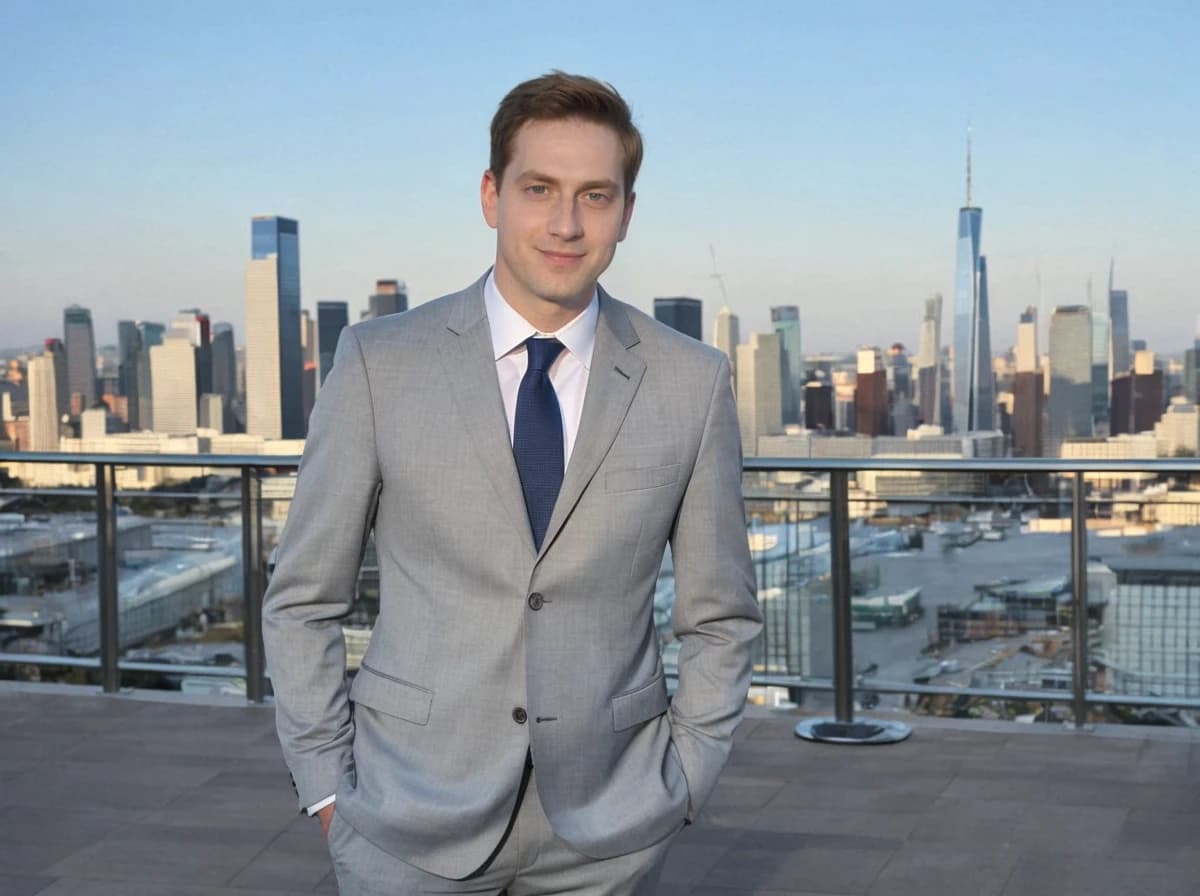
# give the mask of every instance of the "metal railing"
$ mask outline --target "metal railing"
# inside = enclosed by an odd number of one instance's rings
[[[1088,497],[1085,473],[1147,473],[1184,476],[1200,476],[1200,460],[1130,460],[850,458],[841,459],[746,458],[746,473],[799,473],[828,475],[830,576],[833,619],[833,663],[831,679],[788,675],[756,674],[753,684],[832,692],[838,720],[852,721],[856,693],[963,696],[1070,704],[1073,718],[1082,725],[1091,706],[1114,705],[1200,709],[1200,700],[1093,692],[1088,689],[1087,511],[1089,503],[1101,503],[1101,497]],[[943,686],[878,680],[855,675],[851,591],[850,477],[864,471],[941,472],[995,474],[1053,474],[1070,476],[1072,688],[1067,692]],[[268,691],[262,642],[261,603],[267,580],[267,559],[263,542],[263,471],[290,471],[299,466],[297,456],[221,455],[91,454],[36,452],[0,452],[0,464],[60,464],[93,466],[96,515],[100,652],[98,657],[0,653],[0,664],[12,663],[97,669],[104,692],[119,691],[123,672],[147,671],[245,677],[248,702],[262,703]],[[242,544],[244,665],[220,668],[127,660],[120,657],[116,508],[119,499],[145,497],[231,500],[230,496],[179,492],[117,491],[116,470],[125,467],[173,467],[236,471],[240,477]],[[0,496],[87,495],[89,489],[0,488]],[[978,494],[910,498],[921,503],[983,504],[993,500]],[[1037,504],[1053,503],[1054,497],[1038,497]],[[790,497],[810,501],[822,499],[799,495]]]

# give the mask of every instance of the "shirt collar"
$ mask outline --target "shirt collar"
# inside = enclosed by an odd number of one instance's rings
[[[511,307],[501,294],[496,284],[494,270],[488,275],[484,288],[485,310],[489,323],[495,359],[499,360],[521,346],[530,337],[536,335],[555,337],[589,370],[595,341],[599,310],[598,291],[594,289],[590,302],[584,310],[571,321],[554,333],[541,333]]]

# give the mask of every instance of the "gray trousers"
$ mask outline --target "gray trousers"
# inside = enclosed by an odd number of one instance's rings
[[[578,853],[555,835],[545,815],[537,791],[535,773],[531,768],[524,792],[503,842],[485,868],[465,880],[448,879],[423,871],[378,848],[352,828],[335,812],[329,834],[329,848],[341,896],[415,896],[419,894],[484,894],[495,896],[506,891],[508,896],[550,896],[554,894],[577,894],[581,896],[653,896],[665,859],[677,832],[642,850],[608,859],[594,859]]]

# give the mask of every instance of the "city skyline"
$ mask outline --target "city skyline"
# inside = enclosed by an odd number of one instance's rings
[[[0,285],[6,300],[5,343],[33,345],[56,330],[46,312],[74,301],[92,309],[97,333],[112,333],[118,318],[159,319],[179,307],[201,307],[245,333],[240,294],[245,244],[239,223],[256,214],[281,214],[305,222],[304,308],[326,300],[361,301],[379,276],[403,277],[414,306],[476,278],[493,259],[493,237],[478,213],[478,180],[486,161],[486,125],[505,86],[555,66],[610,79],[630,99],[648,146],[631,233],[604,280],[607,289],[648,311],[654,295],[695,295],[715,310],[722,302],[708,246],[715,246],[729,300],[745,331],[768,331],[770,305],[799,306],[809,351],[918,342],[919,303],[932,294],[954,295],[953,231],[946,210],[961,205],[961,145],[968,119],[974,124],[978,203],[989,210],[988,250],[993,349],[1013,344],[1020,309],[1085,302],[1088,278],[1103,284],[1112,256],[1130,304],[1130,335],[1171,354],[1189,347],[1195,319],[1190,213],[1200,195],[1195,176],[1196,16],[1187,3],[1161,4],[1133,16],[1077,4],[985,10],[962,23],[949,3],[900,12],[879,4],[856,4],[837,11],[767,7],[745,13],[705,6],[685,17],[671,4],[583,29],[571,21],[538,25],[455,10],[355,10],[328,20],[313,7],[202,10],[80,6],[72,17],[26,2],[8,9],[11,50],[0,65],[8,85],[0,110],[20,124],[3,151],[15,173],[0,190],[14,226],[0,257]],[[290,79],[270,98],[251,88],[257,72],[286,63]],[[466,63],[450,47],[490,42],[513,51]],[[405,53],[360,55],[391,34],[404,38]]]

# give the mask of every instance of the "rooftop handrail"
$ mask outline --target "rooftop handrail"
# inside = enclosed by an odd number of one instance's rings
[[[1087,621],[1087,505],[1094,502],[1085,473],[1134,473],[1187,476],[1200,474],[1200,458],[1090,459],[1074,458],[926,458],[919,456],[815,458],[751,457],[744,460],[745,473],[797,472],[829,475],[831,489],[826,497],[790,491],[787,487],[748,491],[748,498],[829,501],[831,521],[832,594],[840,607],[835,615],[833,689],[839,718],[852,719],[855,690],[901,693],[943,693],[947,689],[855,679],[852,661],[852,622],[850,610],[848,506],[858,500],[847,493],[848,476],[855,472],[887,471],[1001,474],[1062,474],[1071,483],[1064,493],[1039,497],[1039,501],[1071,504],[1072,625],[1072,689],[1040,696],[1044,702],[1071,702],[1075,720],[1085,720],[1089,705],[1117,704],[1200,708],[1200,700],[1100,693],[1088,690]],[[300,455],[29,452],[0,451],[0,464],[60,464],[95,467],[95,483],[76,489],[37,489],[48,494],[92,493],[96,496],[101,648],[99,659],[29,655],[24,663],[100,668],[104,691],[119,691],[121,671],[145,670],[152,665],[120,659],[116,570],[116,500],[131,493],[116,490],[115,472],[118,467],[182,467],[230,470],[240,479],[243,575],[245,671],[248,700],[261,703],[267,692],[261,640],[261,601],[268,577],[263,538],[263,471],[296,469],[301,461]],[[758,683],[827,690],[828,683],[816,678],[764,674],[754,679]],[[972,503],[1009,500],[1005,497],[945,492],[944,499]],[[987,696],[988,688],[959,688],[957,693]],[[27,489],[0,489],[0,493],[25,493]],[[12,654],[0,654],[0,662],[13,662]],[[230,675],[231,668],[223,668],[219,674]],[[920,499],[899,497],[898,502]]]

